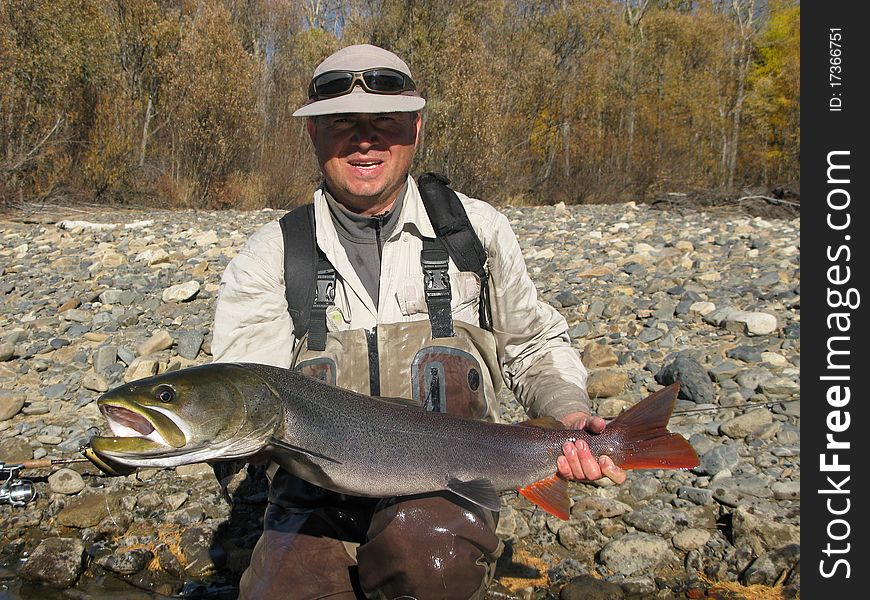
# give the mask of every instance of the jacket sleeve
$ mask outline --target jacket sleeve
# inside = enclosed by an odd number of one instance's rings
[[[294,339],[292,323],[284,293],[283,239],[279,223],[275,221],[264,226],[252,235],[237,256],[230,261],[221,279],[216,306],[212,344],[213,362],[252,362],[287,368],[291,365]]]
[[[491,242],[487,245],[494,331],[498,344],[504,380],[531,417],[550,416],[559,419],[575,411],[591,412],[586,386],[587,372],[576,350],[571,346],[564,317],[553,307],[539,300],[536,288],[528,273],[517,238],[505,216],[497,212]]]

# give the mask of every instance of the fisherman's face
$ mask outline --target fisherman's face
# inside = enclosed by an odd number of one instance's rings
[[[406,181],[414,155],[421,125],[420,113],[397,113],[324,115],[308,119],[307,128],[313,143],[318,161],[329,191],[339,202],[350,210],[365,215],[379,214],[391,208]]]

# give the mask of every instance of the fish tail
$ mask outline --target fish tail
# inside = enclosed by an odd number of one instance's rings
[[[654,469],[658,468],[689,469],[698,466],[699,460],[695,451],[685,438],[678,434],[670,433],[666,427],[672,413],[679,390],[679,383],[675,383],[652,394],[627,410],[607,426],[602,434],[621,440],[621,451],[611,457],[618,466],[624,469]]]

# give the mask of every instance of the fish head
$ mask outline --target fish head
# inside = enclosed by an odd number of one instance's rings
[[[256,373],[238,364],[211,364],[185,369],[127,383],[104,394],[97,401],[98,408],[106,418],[112,436],[94,436],[90,442],[90,451],[105,463],[141,467],[163,467],[238,458],[254,454],[265,446],[280,420],[278,404],[271,400],[275,393]]]

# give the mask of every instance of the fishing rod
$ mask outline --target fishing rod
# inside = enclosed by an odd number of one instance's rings
[[[712,407],[677,410],[672,413],[672,415],[676,415],[689,414],[699,412],[717,412],[731,409],[741,411],[745,411],[755,407],[770,406],[795,402],[799,402],[801,398],[796,398],[792,399],[778,400],[760,402],[754,402],[736,406],[718,406]]]

